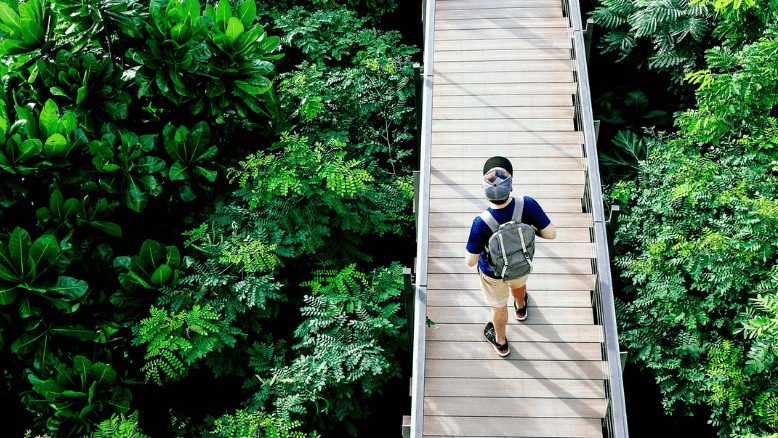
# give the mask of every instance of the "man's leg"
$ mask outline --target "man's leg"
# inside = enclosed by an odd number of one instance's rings
[[[496,335],[496,341],[501,344],[505,344],[506,340],[505,336],[506,328],[508,320],[508,315],[507,306],[505,306],[500,308],[492,307],[493,313],[493,319]]]
[[[511,293],[516,301],[518,307],[520,308],[525,305],[525,301],[526,285],[518,288],[510,288]]]

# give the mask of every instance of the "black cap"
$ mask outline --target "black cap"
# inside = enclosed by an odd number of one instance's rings
[[[513,170],[511,162],[506,158],[499,156],[495,156],[488,159],[484,165],[483,172],[484,175],[490,170],[497,167],[505,169],[509,174],[513,175]]]

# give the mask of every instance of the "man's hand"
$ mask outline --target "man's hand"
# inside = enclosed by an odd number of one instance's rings
[[[466,262],[468,266],[468,267],[472,267],[476,265],[480,256],[480,254],[471,254],[473,253],[466,252]]]

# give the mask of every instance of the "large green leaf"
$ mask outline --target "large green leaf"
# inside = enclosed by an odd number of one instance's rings
[[[22,293],[20,298],[18,301],[18,308],[17,308],[19,316],[24,319],[28,318],[32,316],[36,316],[41,314],[41,310],[36,306],[32,305],[30,299],[33,294],[29,293]]]
[[[240,37],[244,32],[244,26],[238,18],[232,17],[228,21],[227,27],[225,32],[231,44],[234,45]]]
[[[73,301],[83,296],[89,288],[86,282],[82,280],[78,280],[72,277],[60,276],[55,286],[48,289],[47,291],[58,295],[67,301]]]
[[[173,273],[172,269],[168,265],[163,264],[155,271],[151,278],[151,284],[157,287],[160,287],[166,284],[170,279]]]
[[[57,105],[53,100],[49,99],[45,104],[41,112],[39,119],[39,129],[42,135],[41,139],[46,140],[53,135],[57,133],[59,122],[59,111]]]
[[[154,240],[149,239],[142,244],[141,249],[139,254],[142,259],[147,262],[151,263],[151,267],[155,272],[164,262],[164,255],[162,246]]]
[[[44,145],[44,151],[47,157],[51,158],[56,156],[64,152],[67,148],[67,141],[65,137],[58,133],[56,133],[49,137],[46,141]]]
[[[174,246],[165,246],[166,254],[165,264],[171,268],[175,270],[181,266],[181,262],[180,253],[178,249]]]
[[[51,328],[51,332],[53,333],[76,338],[81,340],[92,341],[99,339],[100,334],[94,330],[89,330],[85,328],[79,324],[74,326],[68,325],[62,325]]]
[[[237,8],[238,17],[245,28],[248,28],[254,21],[256,17],[256,5],[254,0],[244,0]]]
[[[28,45],[30,49],[35,49],[40,47],[44,44],[45,30],[37,22],[29,20],[22,20],[22,35],[24,42]]]
[[[0,2],[0,19],[15,33],[21,34],[21,18],[8,4],[4,2]]]
[[[186,141],[186,159],[182,161],[188,164],[195,160],[198,152],[205,149],[210,141],[210,129],[206,122],[200,122],[194,126],[192,131]]]
[[[25,278],[32,272],[32,266],[28,266],[29,252],[31,244],[29,233],[20,227],[16,227],[9,237],[9,245],[8,243],[9,253],[13,266],[16,272],[21,279]]]
[[[18,147],[18,154],[15,161],[17,163],[22,163],[27,160],[35,156],[39,155],[43,148],[42,142],[36,138],[32,138],[23,141]],[[29,124],[26,126],[30,126]]]
[[[217,6],[216,11],[216,17],[215,24],[220,30],[224,31],[230,18],[232,18],[232,9],[229,3],[229,0],[220,0]]]
[[[78,378],[81,382],[81,389],[87,389],[87,385],[92,370],[92,362],[84,356],[76,356],[74,359],[74,371]]]
[[[36,269],[36,276],[41,276],[56,260],[59,253],[59,246],[56,239],[53,235],[44,235],[35,240],[31,246],[29,252]]]
[[[0,282],[0,305],[7,305],[11,304],[15,301],[19,294],[19,290],[16,284],[12,284],[4,282]]]
[[[107,221],[93,221],[88,224],[112,236],[122,238],[122,231],[120,227],[115,223]]]
[[[171,167],[168,174],[171,181],[189,179],[190,177],[188,170],[188,167],[180,162],[175,162]]]
[[[108,388],[115,383],[117,375],[115,370],[109,365],[102,363],[94,363],[91,369],[91,377],[96,383],[98,387],[102,386],[103,387]]]
[[[22,355],[30,353],[34,351],[39,340],[46,335],[46,330],[39,330],[37,331],[24,333],[16,340],[12,344],[10,348],[14,353]]]

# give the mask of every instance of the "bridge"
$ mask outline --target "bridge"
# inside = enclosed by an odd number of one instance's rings
[[[412,410],[404,435],[412,437],[628,437],[608,249],[608,239],[596,149],[596,138],[588,80],[585,37],[578,0],[428,0],[422,5],[425,45],[421,92],[421,137],[417,197],[417,250],[411,319],[413,351]],[[511,344],[511,354],[502,359],[483,338],[483,325],[491,319],[491,310],[481,295],[477,272],[465,264],[465,246],[473,218],[488,206],[481,187],[483,162],[494,154],[508,157],[514,165],[514,196],[528,195],[539,201],[558,231],[555,241],[536,240],[535,269],[526,286],[530,297],[529,318],[523,322],[509,321],[506,334]]]

